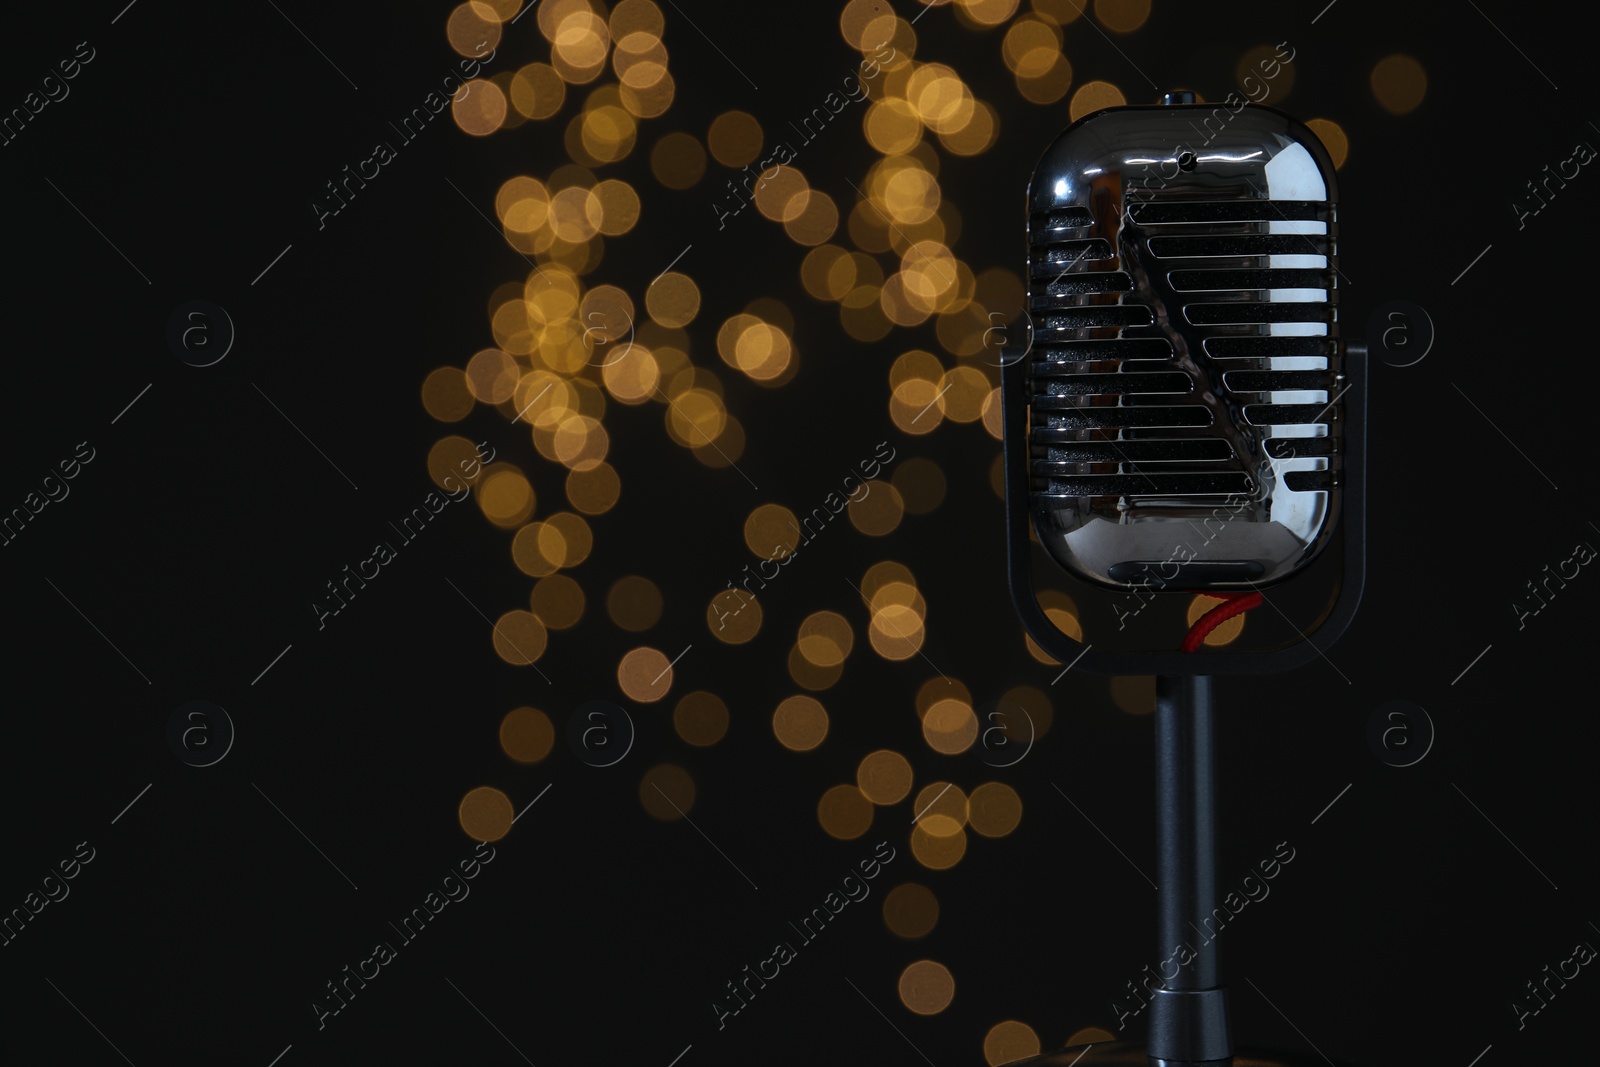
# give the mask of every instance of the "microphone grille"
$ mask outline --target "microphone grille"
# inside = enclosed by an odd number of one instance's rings
[[[1337,328],[1337,216],[1330,163],[1314,136],[1285,116],[1265,108],[1214,109],[1229,120],[1198,150],[1195,123],[1208,107],[1121,108],[1091,116],[1067,131],[1041,162],[1031,192],[1029,298],[1034,337],[1028,358],[1032,500],[1040,539],[1060,563],[1095,583],[1120,587],[1149,584],[1157,570],[1182,589],[1234,587],[1278,580],[1310,561],[1331,536],[1341,478],[1342,363]]]

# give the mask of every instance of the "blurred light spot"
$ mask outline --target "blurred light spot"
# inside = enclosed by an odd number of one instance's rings
[[[667,656],[656,649],[645,646],[629,651],[620,661],[617,671],[618,683],[625,695],[630,699],[640,703],[653,703],[666,695],[672,684],[674,671]]]
[[[475,398],[481,402],[489,404],[498,404],[510,398],[519,378],[519,369],[515,360],[501,349],[491,348],[479,351],[469,360],[465,370],[465,384]]]
[[[615,505],[620,495],[620,479],[614,468],[607,463],[603,462],[584,470],[573,469],[567,476],[565,490],[569,503],[579,511],[589,515],[604,514]]]
[[[599,183],[594,190],[600,204],[602,217],[599,226],[600,232],[608,236],[616,236],[632,230],[640,216],[641,204],[638,194],[629,183],[613,179],[608,179]]]
[[[512,759],[524,763],[537,763],[548,755],[554,744],[555,731],[552,722],[544,712],[530,707],[520,707],[506,713],[499,728],[499,740],[504,753]]]
[[[967,842],[966,833],[953,819],[942,815],[930,815],[919,821],[912,831],[911,848],[914,856],[921,865],[934,870],[944,870],[955,866],[965,854]]]
[[[1003,837],[1011,833],[1021,821],[1022,804],[1019,796],[1011,787],[999,782],[990,782],[981,785],[973,791],[968,800],[969,823],[976,832],[986,837],[994,838]]]
[[[968,157],[980,155],[993,146],[999,134],[999,120],[997,112],[986,102],[977,100],[971,118],[961,129],[939,135],[941,142],[946,149],[955,155]],[[1071,71],[1068,65],[1067,74],[1069,85]]]
[[[675,132],[666,135],[659,140],[652,150],[650,160],[652,174],[667,188],[679,190],[690,188],[703,178],[706,167],[706,153],[698,140],[687,133]]]
[[[857,785],[863,795],[875,805],[893,805],[906,797],[913,783],[913,773],[910,763],[899,753],[885,749],[880,749],[863,758],[857,768]]]
[[[797,194],[785,210],[784,224],[786,233],[797,243],[806,246],[818,245],[832,237],[838,226],[839,214],[835,201],[825,193],[814,189]],[[791,211],[798,200],[799,206],[798,212]]]
[[[711,124],[707,136],[707,143],[713,156],[723,165],[732,168],[742,168],[756,160],[760,153],[764,142],[764,135],[759,122],[753,115],[743,111],[731,110],[718,115]]]
[[[692,322],[700,309],[701,295],[698,287],[689,276],[675,271],[663,274],[652,282],[645,294],[646,307],[652,319],[661,325],[671,328],[680,328]]]
[[[707,609],[707,624],[714,637],[728,644],[743,644],[754,638],[759,631],[762,621],[762,611],[756,597],[744,588],[726,588],[712,597]]]
[[[500,128],[505,119],[507,111],[507,99],[501,88],[493,82],[486,79],[475,79],[466,83],[452,98],[452,115],[459,128],[473,136],[487,136]]]
[[[1011,18],[1018,8],[1018,0],[957,0],[961,5],[963,13],[981,26],[996,26]]]
[[[966,795],[959,787],[947,782],[937,781],[924,786],[917,794],[912,803],[913,816],[918,824],[935,817],[939,820],[932,823],[929,829],[937,836],[950,836],[965,825],[968,817],[968,803]]]
[[[930,960],[921,960],[908,965],[903,971],[898,982],[898,990],[901,1001],[911,1011],[921,1015],[937,1014],[949,1006],[954,996],[955,984],[952,975],[944,965]]]
[[[509,832],[514,814],[510,799],[500,790],[487,786],[482,786],[471,790],[463,797],[458,807],[459,823],[468,836],[478,841],[489,842],[499,840]]]
[[[660,37],[664,27],[664,19],[661,9],[651,0],[620,0],[611,13],[609,23],[609,30],[614,39],[621,40],[633,33],[638,32]]]
[[[1008,1020],[997,1024],[989,1030],[984,1040],[984,1053],[987,1063],[993,1067],[1036,1056],[1040,1053],[1041,1047],[1038,1036],[1032,1028],[1018,1021]]]
[[[914,883],[904,883],[892,889],[886,896],[883,905],[884,920],[890,931],[899,937],[907,940],[921,938],[931,932],[937,923],[940,909],[936,896],[924,886]]]
[[[1409,55],[1393,54],[1379,61],[1372,70],[1370,77],[1371,87],[1380,105],[1391,114],[1404,115],[1418,107],[1426,96],[1427,80],[1425,70],[1419,61]]]
[[[1318,138],[1327,150],[1336,169],[1342,167],[1348,156],[1349,144],[1348,139],[1342,127],[1331,120],[1315,118],[1308,120],[1305,124]]]
[[[829,721],[827,713],[821,704],[813,698],[804,696],[791,696],[780,703],[773,716],[773,730],[778,741],[788,749],[798,752],[809,751],[821,744],[828,731]]]
[[[852,840],[858,838],[870,829],[873,817],[873,804],[853,785],[836,785],[827,790],[818,803],[817,812],[819,821],[826,833],[835,838],[843,840]]]
[[[506,465],[496,464],[486,470],[486,475],[478,484],[477,500],[483,513],[493,524],[505,527],[518,525],[526,521],[535,508],[535,495],[531,485],[521,471]]]
[[[1080,1029],[1068,1038],[1065,1044],[1068,1047],[1114,1041],[1116,1036],[1106,1029],[1091,1026]]]
[[[941,382],[939,402],[945,415],[953,421],[964,423],[974,422],[982,417],[983,406],[991,392],[991,386],[983,372],[972,366],[959,366],[945,373]]]
[[[527,611],[515,610],[504,613],[493,626],[493,643],[496,653],[506,662],[515,666],[531,665],[541,657],[547,646],[547,629],[538,617]]]
[[[679,700],[674,710],[673,721],[678,735],[689,744],[701,747],[713,746],[725,736],[729,721],[729,714],[726,704],[714,694],[698,690],[689,693]]]
[[[1135,715],[1151,715],[1155,709],[1156,692],[1155,677],[1148,676],[1121,676],[1113,677],[1110,682],[1110,693],[1115,705],[1123,711]]]
[[[518,70],[512,79],[509,94],[512,106],[522,115],[531,119],[545,119],[559,111],[565,100],[565,83],[550,65],[536,62],[525,66]]]
[[[1130,33],[1140,28],[1149,16],[1151,8],[1151,0],[1095,0],[1095,14],[1107,28],[1120,33]]]
[[[753,191],[753,200],[759,212],[771,221],[786,223],[802,214],[809,198],[809,185],[803,174],[793,166],[774,166],[760,173]]]
[[[614,624],[628,632],[642,632],[654,626],[659,619],[663,609],[663,597],[657,586],[649,579],[639,576],[626,576],[614,582],[607,594],[607,612]]]
[[[976,715],[970,705],[963,701],[947,699],[935,703],[923,718],[922,725],[925,741],[936,751],[946,755],[956,755],[969,749],[978,736],[979,724]]]
[[[1025,744],[1031,736],[1035,738],[1044,736],[1053,724],[1053,706],[1048,695],[1043,690],[1030,686],[1017,686],[1007,691],[1001,698],[1002,708],[1019,707],[1026,715],[1017,714],[1013,711],[1006,711],[990,721],[993,725],[1000,726],[1007,740]]]
[[[530,607],[547,628],[554,630],[564,630],[576,625],[585,610],[586,600],[581,586],[568,576],[558,574],[543,578],[535,584],[530,596]]]
[[[904,513],[903,501],[899,492],[891,482],[873,480],[862,484],[862,496],[851,495],[848,505],[848,516],[853,526],[862,533],[871,536],[884,536],[894,531],[899,525]]]
[[[1249,49],[1242,55],[1235,68],[1235,76],[1244,94],[1256,103],[1269,103],[1275,106],[1293,87],[1296,72],[1292,63],[1282,62],[1278,48],[1272,45],[1262,44]],[[1260,88],[1252,89],[1251,86],[1265,87],[1266,91],[1259,96]]]
[[[799,538],[799,525],[793,512],[785,506],[774,504],[764,504],[754,509],[745,520],[743,531],[745,543],[751,552],[765,560],[777,560],[785,558],[796,550]]]
[[[829,666],[820,666],[806,659],[798,643],[790,650],[787,661],[788,674],[793,681],[802,688],[816,692],[825,690],[837,683],[842,676],[843,666],[842,662]]]
[[[1126,105],[1126,100],[1121,90],[1116,86],[1108,82],[1095,80],[1085,83],[1073,95],[1069,108],[1069,116],[1074,121],[1086,115],[1104,108]]]
[[[808,662],[821,667],[833,667],[842,663],[852,650],[854,642],[853,632],[848,622],[843,616],[831,611],[820,611],[808,616],[802,623],[799,629],[797,644],[800,652]]]
[[[451,47],[460,54],[469,58],[479,58],[499,47],[502,31],[493,7],[481,2],[467,2],[459,5],[451,13],[446,22],[446,37]]]
[[[696,787],[693,779],[687,771],[676,765],[664,763],[650,769],[642,776],[639,788],[640,802],[647,814],[661,821],[675,821],[686,816],[693,807],[696,797]]]
[[[430,373],[424,381],[422,389],[422,402],[429,415],[441,422],[458,422],[472,412],[474,397],[468,388],[465,374],[459,368],[441,367]]]

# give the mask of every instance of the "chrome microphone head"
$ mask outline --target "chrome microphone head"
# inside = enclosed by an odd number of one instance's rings
[[[1033,331],[1026,362],[1030,506],[1036,538],[1058,564],[1090,584],[1116,589],[1235,590],[1275,584],[1307,566],[1329,543],[1340,517],[1345,455],[1345,370],[1338,331],[1337,196],[1332,162],[1314,133],[1279,111],[1251,104],[1194,104],[1192,94],[1173,93],[1159,106],[1104,109],[1073,124],[1047,149],[1030,183],[1028,307]]]

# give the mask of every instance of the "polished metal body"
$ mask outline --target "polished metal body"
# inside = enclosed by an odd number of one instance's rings
[[[1237,589],[1271,584],[1301,569],[1327,545],[1339,517],[1342,462],[1343,370],[1337,319],[1337,198],[1332,163],[1314,134],[1283,113],[1240,101],[1234,104],[1179,104],[1110,109],[1087,116],[1064,131],[1042,157],[1029,189],[1031,343],[1027,363],[1034,532],[1055,561],[1086,581],[1111,588]]]

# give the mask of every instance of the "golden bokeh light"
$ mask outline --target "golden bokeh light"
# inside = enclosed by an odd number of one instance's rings
[[[600,462],[584,470],[572,469],[566,479],[565,492],[569,503],[580,512],[590,515],[602,514],[610,510],[619,499],[621,488],[620,477],[612,466],[604,462]]]
[[[725,736],[729,722],[729,713],[726,705],[718,696],[705,691],[697,690],[687,694],[678,701],[673,714],[674,727],[680,738],[692,745],[699,747],[707,747],[715,744]]]
[[[1264,44],[1248,49],[1240,58],[1235,69],[1235,78],[1244,94],[1254,102],[1276,106],[1291,90],[1294,84],[1296,72],[1292,63],[1282,61],[1282,53],[1279,46]]]
[[[836,667],[849,656],[854,644],[854,635],[849,623],[842,615],[831,611],[819,611],[808,616],[799,627],[797,645],[800,652],[808,662],[820,667]]]
[[[1086,115],[1104,108],[1126,105],[1126,99],[1121,90],[1113,84],[1105,81],[1095,80],[1083,84],[1073,95],[1069,107],[1069,115],[1073,122]]]
[[[1305,125],[1317,136],[1327,150],[1336,169],[1342,167],[1348,156],[1349,144],[1347,135],[1339,124],[1331,120],[1319,118],[1314,118],[1306,121]]]
[[[923,717],[922,724],[924,739],[930,747],[941,754],[955,755],[966,751],[977,739],[980,725],[973,709],[965,700],[945,699],[934,703]]]
[[[1095,0],[1094,5],[1095,14],[1106,28],[1118,33],[1131,33],[1139,29],[1149,17],[1151,9],[1151,0]]]
[[[481,137],[490,135],[500,128],[506,117],[508,103],[504,92],[495,82],[485,79],[476,79],[466,83],[452,98],[452,116],[458,127],[467,134]]]
[[[725,643],[735,645],[747,643],[759,633],[762,621],[762,610],[756,597],[744,588],[727,588],[713,596],[708,606],[706,615],[707,625],[714,637]]]
[[[719,115],[713,120],[708,131],[706,141],[714,158],[725,167],[742,168],[757,160],[764,143],[764,133],[758,120],[751,114],[738,110],[730,110]]]
[[[639,703],[653,703],[663,698],[670,689],[673,681],[674,669],[668,657],[657,649],[647,646],[633,649],[624,655],[617,668],[618,685],[629,699]]]
[[[1410,55],[1394,54],[1379,61],[1374,67],[1370,76],[1371,88],[1379,104],[1392,115],[1404,115],[1416,109],[1423,101],[1427,88],[1427,75],[1421,63]]]
[[[955,982],[949,970],[943,964],[930,960],[921,960],[912,963],[903,970],[897,985],[899,997],[906,1008],[919,1015],[934,1015],[946,1009],[954,998]]]
[[[652,628],[660,618],[663,608],[663,597],[658,587],[650,579],[640,576],[625,576],[612,584],[607,595],[607,612],[613,623],[623,630],[638,633]]]
[[[495,347],[478,351],[469,361],[465,369],[465,384],[475,398],[482,403],[497,404],[511,398],[519,377],[519,369],[515,360],[507,353]]]
[[[490,786],[481,786],[471,790],[464,795],[458,806],[458,820],[464,832],[472,839],[485,842],[491,842],[501,839],[509,832],[514,816],[512,805],[505,793]]]
[[[790,651],[786,664],[789,676],[799,687],[813,691],[821,691],[830,688],[839,681],[843,672],[843,664],[839,663],[829,666],[820,666],[806,659],[798,642]]]
[[[1135,715],[1150,715],[1155,711],[1156,689],[1154,676],[1143,675],[1141,676],[1117,676],[1110,679],[1110,694],[1115,705],[1124,712]]]
[[[795,195],[783,211],[785,232],[796,243],[806,247],[819,245],[833,236],[838,226],[839,216],[838,206],[832,198],[819,190],[811,189]],[[791,210],[798,204],[798,211]]]
[[[974,831],[986,837],[993,838],[1004,837],[1014,831],[1021,819],[1022,803],[1016,791],[1006,784],[998,782],[989,782],[981,785],[972,792],[968,800],[968,820]]]
[[[474,400],[463,371],[453,367],[440,367],[430,373],[424,381],[422,389],[422,402],[429,415],[440,422],[458,422],[472,412]]]
[[[651,170],[656,179],[669,189],[681,190],[690,188],[701,180],[706,170],[706,153],[700,142],[691,135],[680,132],[672,132],[662,137],[652,149],[650,159]]]
[[[964,826],[968,818],[968,801],[964,791],[950,782],[937,781],[928,784],[919,790],[911,805],[917,824],[931,819],[930,832],[937,836],[950,836]]]
[[[886,895],[883,905],[884,920],[891,932],[902,939],[911,940],[923,937],[932,931],[937,923],[940,909],[937,899],[930,889],[916,883],[904,883],[897,886]]]
[[[666,272],[654,280],[646,291],[645,298],[646,308],[652,320],[663,326],[671,328],[681,328],[693,321],[700,309],[701,295],[698,287],[690,276],[677,272]]]
[[[633,33],[642,33],[657,37],[661,36],[665,24],[662,10],[651,0],[620,0],[611,12],[609,26],[612,37],[620,41]]]
[[[471,0],[456,7],[446,21],[446,37],[451,47],[462,56],[475,59],[498,48],[502,34],[500,23],[495,8],[479,0]]]
[[[516,526],[526,521],[533,513],[534,499],[533,486],[526,475],[512,466],[497,463],[485,470],[484,477],[478,482],[478,506],[483,512],[484,517],[497,526]]]
[[[660,821],[669,822],[685,817],[693,807],[696,797],[696,784],[688,771],[674,764],[664,763],[651,768],[642,776],[639,787],[639,800],[647,814]]]
[[[821,703],[813,698],[804,696],[791,696],[780,703],[773,716],[773,731],[777,739],[784,747],[797,752],[811,751],[821,744],[829,729],[829,718]]]
[[[558,112],[565,101],[566,84],[554,68],[544,63],[535,62],[527,65],[518,70],[512,79],[509,94],[511,103],[518,113],[528,119],[546,119]]]
[[[817,806],[818,819],[824,831],[834,838],[842,840],[853,840],[865,834],[871,827],[874,809],[872,804],[856,786],[840,784],[832,787],[824,793]]]
[[[502,614],[493,626],[493,643],[495,651],[505,662],[515,666],[532,665],[542,656],[547,647],[548,633],[545,626],[537,616],[528,611],[514,610]]]
[[[1019,0],[957,0],[959,5],[957,10],[962,16],[983,27],[998,26],[1012,17],[1019,5]]]
[[[641,202],[637,191],[626,182],[614,179],[600,181],[594,191],[600,203],[601,213],[600,232],[607,236],[617,236],[632,230],[637,223],[641,213]]]
[[[875,805],[895,805],[907,796],[913,783],[913,773],[910,763],[899,753],[881,748],[864,757],[857,768],[857,785],[861,793]]]
[[[932,870],[945,870],[955,866],[966,853],[967,837],[964,829],[948,816],[935,814],[923,817],[913,828],[911,836],[911,848],[913,855],[920,864]]]
[[[746,519],[743,529],[744,540],[750,551],[765,560],[781,560],[797,550],[799,539],[799,524],[794,513],[789,508],[775,504],[763,504],[754,509]]]
[[[1099,1027],[1090,1026],[1082,1028],[1071,1035],[1064,1044],[1069,1047],[1113,1041],[1116,1039],[1114,1034],[1109,1030]]]
[[[985,1058],[990,1067],[1000,1067],[1005,1064],[1039,1055],[1041,1046],[1037,1033],[1027,1024],[1014,1020],[1007,1020],[994,1025],[985,1036],[983,1046]]]
[[[904,503],[899,491],[891,482],[875,480],[863,483],[861,496],[852,495],[847,506],[848,516],[852,525],[862,533],[871,536],[886,536],[898,528],[904,513]]]
[[[505,754],[513,760],[523,763],[536,763],[542,761],[551,752],[555,738],[555,728],[549,717],[543,711],[530,707],[519,707],[505,714],[499,729],[499,742]]]
[[[566,630],[578,624],[585,610],[586,598],[581,586],[571,578],[565,575],[555,574],[536,582],[530,595],[530,607],[533,612],[549,630]]]

